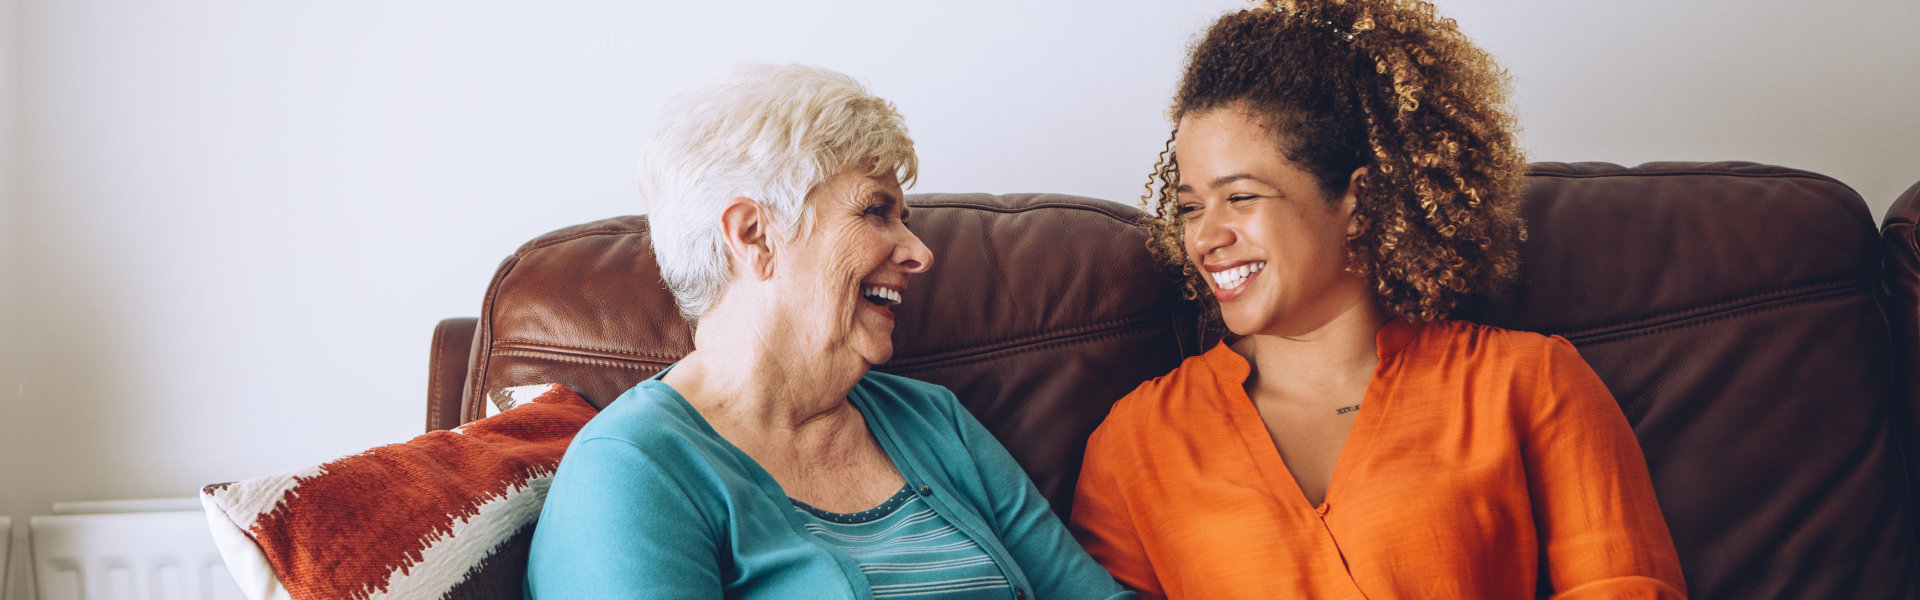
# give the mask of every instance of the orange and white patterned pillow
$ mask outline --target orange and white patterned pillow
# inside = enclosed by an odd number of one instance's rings
[[[405,443],[383,446],[309,468],[251,480],[205,486],[201,499],[228,569],[251,599],[497,598],[518,597],[531,535],[555,467],[574,435],[597,411],[562,384],[517,387],[509,396],[523,400],[502,412],[449,431],[433,431]]]

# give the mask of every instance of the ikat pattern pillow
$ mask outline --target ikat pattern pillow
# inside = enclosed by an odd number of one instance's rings
[[[405,443],[383,446],[305,469],[244,481],[205,486],[200,495],[229,571],[251,599],[446,599],[519,597],[531,535],[554,470],[575,433],[597,412],[564,385],[548,384],[515,388],[503,396],[518,400],[500,413],[449,431],[433,431]]]

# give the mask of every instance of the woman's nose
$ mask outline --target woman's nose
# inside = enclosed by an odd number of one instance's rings
[[[909,273],[921,273],[927,271],[932,265],[934,258],[934,254],[923,242],[919,237],[910,230],[902,227],[904,238],[897,244],[895,252],[895,260],[901,267]]]
[[[1229,245],[1233,243],[1233,232],[1223,224],[1204,218],[1189,220],[1184,226],[1184,233],[1189,245],[1189,252],[1197,258]]]

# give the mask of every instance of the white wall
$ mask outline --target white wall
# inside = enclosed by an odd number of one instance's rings
[[[16,0],[0,0],[0,441],[20,437],[29,426],[20,408],[26,400],[17,385],[20,378],[18,353],[25,347],[17,326],[21,319],[19,296],[22,287],[17,266],[19,235],[15,212],[18,205],[17,117],[19,46],[17,19],[19,6]],[[27,577],[12,575],[14,564],[25,565],[25,511],[16,512],[14,498],[17,492],[25,499],[24,483],[15,467],[17,449],[0,442],[0,516],[10,516],[22,533],[16,537],[9,531],[0,531],[0,545],[12,543],[21,550],[0,553],[9,556],[9,560],[0,562],[0,579],[8,583],[0,587],[0,598],[12,598],[11,589],[23,588],[12,580]]]
[[[1439,0],[1439,5],[1513,73],[1524,136],[1534,160],[1597,160],[1629,164],[1657,160],[1742,160],[1787,165],[1833,176],[1861,192],[1877,220],[1900,193],[1920,179],[1920,51],[1914,44],[1914,29],[1920,25],[1920,2],[1909,0],[1840,0],[1814,3],[1783,0],[1620,0],[1609,2]]]
[[[629,185],[633,147],[665,96],[702,71],[740,58],[817,63],[852,73],[900,106],[920,147],[924,191],[1058,191],[1132,202],[1167,131],[1160,118],[1188,37],[1238,0],[902,3],[875,0],[690,2],[333,1],[327,2],[0,0],[0,66],[21,69],[0,79],[0,114],[20,118],[0,190],[20,189],[0,206],[0,328],[0,377],[0,512],[22,523],[54,501],[190,495],[200,484],[256,476],[409,437],[421,429],[428,332],[440,317],[474,315],[495,265],[524,240],[556,227],[639,210]],[[1442,0],[1441,5],[1513,71],[1526,142],[1535,160],[1757,160],[1833,174],[1861,191],[1877,214],[1920,175],[1919,56],[1908,41],[1920,7],[1909,0],[1843,0],[1819,5],[1770,0],[1625,0],[1605,3]]]

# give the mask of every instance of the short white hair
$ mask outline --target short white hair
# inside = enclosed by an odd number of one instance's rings
[[[638,186],[651,226],[651,242],[664,279],[683,316],[693,324],[718,301],[730,284],[730,264],[720,217],[730,198],[750,197],[768,209],[783,239],[793,239],[809,221],[804,199],[812,189],[834,175],[852,168],[868,168],[870,176],[895,175],[903,188],[911,186],[917,175],[917,158],[903,120],[890,102],[871,95],[859,82],[842,73],[814,66],[742,63],[711,72],[670,98],[640,153]]]

